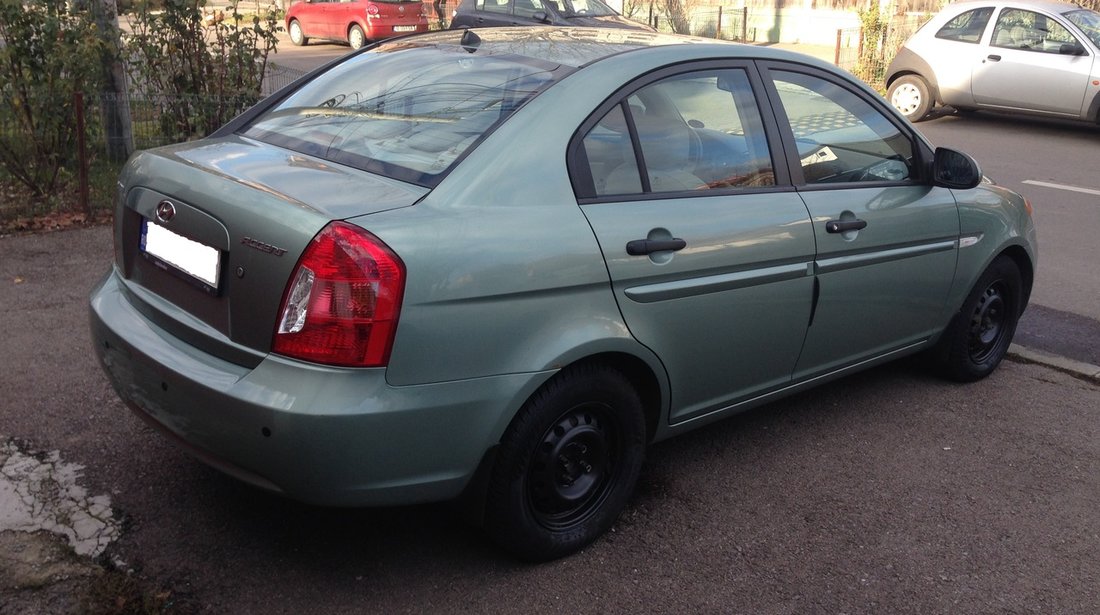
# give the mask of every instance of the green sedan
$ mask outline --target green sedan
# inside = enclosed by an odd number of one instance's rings
[[[501,546],[525,560],[545,560],[573,553],[609,530],[631,497],[649,444],[898,357],[922,352],[949,378],[968,382],[988,376],[1005,356],[1032,286],[1037,251],[1029,202],[989,182],[966,154],[933,147],[878,95],[829,64],[777,50],[633,31],[546,27],[448,31],[382,42],[326,67],[268,98],[206,139],[138,153],[121,174],[115,222],[116,262],[91,297],[91,327],[99,360],[121,398],[145,421],[203,461],[253,485],[318,505],[383,506],[460,499]]]

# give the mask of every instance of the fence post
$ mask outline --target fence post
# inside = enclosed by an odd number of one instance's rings
[[[748,10],[747,6],[742,8],[741,31],[741,43],[747,43],[747,22]]]
[[[721,39],[723,38],[721,32],[722,34],[723,7],[720,5],[718,8],[717,24],[716,29],[716,38]]]
[[[79,212],[86,216],[86,220],[90,220],[91,212],[89,198],[88,157],[86,147],[86,128],[83,92],[77,91],[74,95],[75,118],[76,122],[78,159],[78,204]]]
[[[840,66],[840,59],[842,40],[842,34],[843,30],[838,27],[836,34],[836,41],[834,61],[834,65]]]

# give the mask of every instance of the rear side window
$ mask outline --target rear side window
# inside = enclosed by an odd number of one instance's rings
[[[936,38],[962,42],[975,43],[979,42],[993,12],[993,7],[984,7],[967,11],[953,18],[936,33]]]
[[[724,69],[676,75],[641,88],[607,113],[584,137],[583,145],[596,196],[602,196],[767,187],[775,184],[771,158],[760,116],[747,76],[742,69]]]
[[[354,57],[320,75],[250,123],[243,135],[306,154],[429,187],[469,148],[503,119],[570,69],[517,55],[499,56],[483,51],[473,55],[461,47],[446,45],[419,45],[395,41]]]

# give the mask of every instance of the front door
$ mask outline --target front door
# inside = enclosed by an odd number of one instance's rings
[[[1000,12],[985,54],[973,70],[972,87],[975,102],[981,105],[1041,111],[1079,116],[1082,111],[1094,60],[1072,34],[1052,17],[1021,9],[1004,8]],[[1064,53],[1075,46],[1083,55]]]
[[[816,308],[795,373],[798,381],[902,349],[927,340],[943,324],[947,297],[955,271],[960,219],[951,190],[931,186],[922,169],[918,144],[902,123],[876,106],[868,95],[810,69],[773,64],[767,72],[791,128],[786,137],[798,160],[792,162],[792,174],[812,219],[817,248],[815,263]]]

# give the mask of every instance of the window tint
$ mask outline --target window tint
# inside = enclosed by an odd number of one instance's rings
[[[992,46],[1012,49],[1059,54],[1063,45],[1077,43],[1077,39],[1061,25],[1053,19],[1035,12],[1017,9],[1003,9],[998,19],[993,33]]]
[[[1082,30],[1085,34],[1096,46],[1100,46],[1100,13],[1089,10],[1077,10],[1064,13],[1063,16]]]
[[[518,17],[529,18],[533,18],[536,13],[547,13],[541,0],[514,0],[514,15]]]
[[[942,39],[973,43],[978,43],[993,12],[993,7],[984,7],[964,12],[951,20],[936,33],[936,37]]]
[[[505,14],[511,14],[511,9],[509,0],[478,0],[478,9],[489,12]]]
[[[748,78],[742,69],[690,73],[671,77],[640,89],[628,98],[625,104],[614,107],[583,139],[597,195],[634,194],[641,192],[656,193],[769,186],[775,183],[767,142]],[[639,165],[629,130],[632,124],[645,165]]]
[[[830,81],[805,74],[773,70],[772,74],[784,109],[790,121],[806,183],[866,182],[901,181],[912,177],[913,143],[888,118],[856,94]]]

